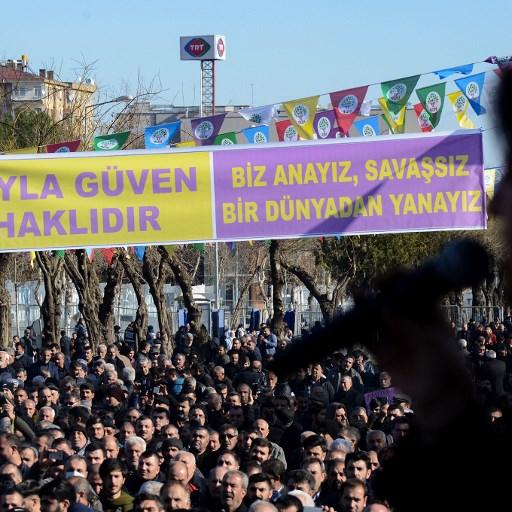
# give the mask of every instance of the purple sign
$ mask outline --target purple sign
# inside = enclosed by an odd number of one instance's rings
[[[366,408],[369,414],[371,412],[370,403],[372,399],[376,398],[385,399],[387,403],[391,404],[396,394],[396,390],[393,386],[389,388],[384,388],[380,389],[370,392],[364,394],[364,399]]]
[[[339,141],[278,147],[257,147],[213,152],[216,224],[217,238],[227,240],[280,237],[288,237],[440,230],[481,229],[486,227],[482,140],[480,131],[452,135],[378,140]]]

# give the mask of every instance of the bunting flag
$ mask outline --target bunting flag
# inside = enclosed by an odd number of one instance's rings
[[[383,95],[387,104],[387,108],[393,115],[398,115],[402,108],[406,106],[407,102],[413,91],[421,75],[417,75],[381,83],[381,87]]]
[[[216,136],[213,142],[213,145],[233,145],[237,144],[237,140],[236,133],[234,132],[227,132],[229,133],[220,134]]]
[[[158,125],[145,128],[144,136],[145,146],[146,149],[153,149],[169,147],[180,128],[180,121],[171,123]]]
[[[175,245],[166,245],[164,247],[167,253],[171,256],[175,253],[178,247]]]
[[[130,130],[125,132],[120,132],[112,134],[99,136],[94,137],[93,142],[93,151],[104,151],[121,150],[124,145],[127,141],[130,134]]]
[[[486,62],[497,65],[499,66],[500,70],[504,70],[508,69],[512,67],[512,56],[504,56],[502,57],[492,56],[487,58],[484,62]]]
[[[306,139],[314,139],[314,130],[313,123],[318,103],[319,95],[306,98],[303,98],[283,103],[283,107],[287,113],[290,120],[295,127],[299,135]]]
[[[431,118],[429,114],[421,103],[419,103],[414,105],[414,109],[418,119],[418,123],[420,128],[422,132],[431,132],[433,128],[431,121]]]
[[[361,108],[367,92],[368,86],[364,86],[356,88],[330,93],[330,99],[336,115],[338,126],[344,134],[348,136],[349,131]]]
[[[176,147],[181,148],[185,148],[194,147],[198,144],[195,143],[197,142],[193,140],[189,141],[188,141],[176,143]]]
[[[226,242],[226,246],[227,246],[230,252],[233,252],[235,248],[235,242]]]
[[[255,107],[247,108],[239,110],[239,113],[243,118],[252,123],[259,124],[268,124],[272,122],[278,115],[278,110],[279,104],[273,104],[259,107]]]
[[[112,248],[104,248],[100,250],[104,258],[108,265],[110,265],[112,262],[113,257],[114,253],[114,249]]]
[[[77,152],[80,145],[80,140],[72,140],[74,141],[63,142],[54,144],[50,144],[46,145],[46,152],[49,153]]]
[[[361,107],[359,113],[360,115],[365,116],[367,117],[371,115],[372,100],[366,100],[362,102]]]
[[[361,135],[365,137],[371,136],[375,136],[380,135],[379,116],[372,116],[365,119],[361,119],[354,122],[354,126]]]
[[[279,141],[290,142],[294,142],[299,140],[299,135],[294,125],[287,119],[280,121],[275,123],[277,133]]]
[[[94,250],[95,249],[87,247],[89,248],[85,248],[86,253],[88,257],[89,262],[92,262],[94,258]]]
[[[334,110],[325,111],[319,112],[315,115],[314,124],[314,129],[318,139],[336,138],[338,131],[339,131],[336,122],[336,115]]]
[[[39,147],[37,146],[32,146],[34,147],[30,147],[6,151],[5,154],[31,154],[38,153]]]
[[[445,82],[421,88],[416,90],[416,93],[425,110],[429,115],[432,128],[436,128],[440,120],[444,104],[446,84]]]
[[[270,140],[269,131],[269,125],[262,125],[260,126],[247,128],[242,131],[249,144],[255,144],[266,143]]]
[[[496,177],[496,168],[489,169],[484,169],[484,189],[489,200],[492,199],[495,191]]]
[[[225,113],[207,117],[192,119],[191,124],[193,136],[198,145],[211,145],[219,132],[226,114]]]
[[[457,87],[464,93],[475,113],[479,116],[485,114],[486,112],[485,108],[480,103],[485,77],[485,73],[484,72],[456,80],[455,81]]]
[[[139,261],[142,261],[144,257],[146,247],[144,246],[136,246],[133,248],[136,256]]]
[[[30,265],[33,270],[34,267],[34,263],[36,259],[36,252],[34,251],[30,251],[29,253],[29,257]]]
[[[467,75],[473,72],[473,64],[467,64],[465,65],[457,66],[455,67],[447,68],[433,72],[441,79],[445,79],[450,76],[454,74],[462,74]]]
[[[382,116],[392,134],[400,134],[404,133],[405,127],[405,119],[406,105],[396,114],[388,110],[386,100],[383,98],[379,98],[379,104],[382,110]]]
[[[453,112],[454,112],[460,127],[470,129],[474,128],[474,123],[467,116],[467,112],[469,104],[468,100],[463,92],[457,91],[452,93],[448,94],[448,98],[451,104]]]
[[[198,253],[203,254],[205,251],[205,244],[203,243],[196,243],[192,244],[193,247]]]
[[[65,251],[63,250],[55,250],[54,252],[54,256],[59,259],[63,259],[65,255]]]

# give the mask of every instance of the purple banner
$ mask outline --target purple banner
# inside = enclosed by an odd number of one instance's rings
[[[354,142],[336,141],[311,144],[303,143],[282,147],[257,147],[213,152],[217,238],[227,240],[260,238],[398,232],[429,230],[481,229],[486,227],[482,142],[481,132],[465,132],[458,134],[410,138],[376,139]]]

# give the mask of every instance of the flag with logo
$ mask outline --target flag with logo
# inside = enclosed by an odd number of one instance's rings
[[[454,74],[462,74],[466,75],[470,74],[473,70],[473,64],[465,64],[467,65],[462,65],[450,68],[446,68],[441,70],[435,71],[434,72],[440,79],[444,79]]]
[[[403,134],[405,129],[405,120],[406,106],[404,105],[402,109],[396,114],[388,110],[387,105],[387,101],[383,98],[379,98],[379,104],[382,110],[382,117],[386,123],[389,128],[390,132],[394,134]]]
[[[420,102],[429,116],[433,128],[436,128],[440,120],[444,104],[446,84],[445,82],[421,88],[416,90],[416,93]]]
[[[313,123],[318,103],[319,95],[310,97],[303,98],[283,103],[283,107],[287,113],[290,120],[295,127],[299,135],[306,139],[314,139],[314,130]]]
[[[381,87],[383,95],[387,104],[387,110],[397,116],[401,110],[407,105],[407,102],[413,91],[421,75],[417,75],[381,83]]]
[[[273,104],[264,106],[247,108],[239,110],[240,115],[245,119],[250,122],[256,124],[268,124],[274,120],[278,115],[278,110],[279,104]]]
[[[194,119],[191,120],[192,133],[197,145],[211,145],[218,134],[225,117],[225,113],[212,116]]]
[[[130,130],[125,132],[120,132],[107,135],[98,136],[94,137],[93,142],[93,150],[96,151],[121,150],[123,146],[127,141],[130,134]]]
[[[474,128],[474,124],[468,116],[467,118],[467,113],[469,102],[467,98],[464,93],[460,91],[458,91],[448,94],[448,98],[460,127],[470,129]]]
[[[331,102],[336,115],[338,126],[345,135],[348,135],[349,131],[363,104],[368,87],[366,86],[330,93]]]
[[[339,131],[336,121],[336,116],[334,110],[329,110],[327,111],[318,112],[315,116],[314,123],[314,129],[318,139],[336,138]]]
[[[475,113],[479,116],[485,114],[486,112],[485,108],[481,104],[481,99],[485,77],[485,73],[481,73],[455,80],[457,87],[464,93]]]
[[[171,123],[158,125],[145,128],[144,136],[145,146],[146,149],[156,149],[169,147],[180,127],[180,121]]]
[[[430,115],[429,114],[421,103],[419,103],[414,105],[414,109],[418,119],[418,123],[420,128],[422,132],[431,132],[433,128],[431,121]]]
[[[280,121],[275,123],[277,133],[279,141],[290,142],[294,142],[299,140],[299,134],[295,126],[287,119]]]
[[[354,126],[359,133],[364,137],[380,135],[381,132],[379,124],[379,116],[372,116],[365,119],[361,119],[354,122]]]
[[[51,153],[76,152],[80,145],[80,140],[75,140],[71,141],[46,145],[46,153]]]
[[[213,145],[233,145],[237,144],[237,140],[236,133],[234,132],[227,132],[229,133],[225,133],[217,135],[214,140]]]
[[[265,143],[269,142],[269,125],[262,125],[260,126],[252,127],[244,129],[243,133],[249,144],[256,144]]]

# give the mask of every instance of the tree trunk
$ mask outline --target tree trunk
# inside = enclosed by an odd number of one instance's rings
[[[64,289],[63,282],[64,275],[63,271],[64,259],[49,252],[41,251],[36,251],[36,259],[42,273],[45,290],[45,296],[40,309],[43,322],[43,335],[46,343],[55,343],[59,340],[62,311],[62,297]]]
[[[132,258],[128,258],[126,253],[123,251],[120,256],[121,262],[136,295],[138,305],[133,325],[137,334],[136,351],[138,350],[138,341],[146,340],[146,336],[148,324],[148,310],[145,298],[144,287],[145,283],[138,266],[137,262]]]
[[[6,287],[8,268],[9,262],[11,258],[11,253],[0,253],[0,347],[5,348],[10,346],[11,332],[11,310],[10,295]]]
[[[273,312],[271,323],[272,330],[280,335],[284,332],[284,308],[283,295],[285,283],[283,273],[280,262],[280,242],[277,240],[271,240],[270,247],[270,272],[273,288],[272,292]]]
[[[485,305],[485,297],[481,285],[477,286],[472,286],[472,306],[473,308],[472,312],[472,316],[476,322],[481,322],[482,318],[486,316],[484,307]]]
[[[124,271],[123,265],[119,260],[119,253],[114,253],[111,264],[107,269],[107,277],[106,284],[103,295],[103,299],[99,307],[99,317],[101,333],[104,341],[110,344],[115,341],[114,330],[115,319],[114,310],[114,306],[116,298],[120,292]]]
[[[79,301],[78,308],[87,326],[89,341],[95,353],[99,343],[103,342],[99,316],[99,308],[102,298],[100,291],[98,278],[93,265],[89,262],[87,254],[84,249],[79,249],[72,253],[66,252],[64,259],[64,266],[66,271],[70,277],[77,291]]]
[[[143,258],[142,271],[145,280],[148,284],[157,312],[161,339],[164,352],[170,354],[174,350],[172,317],[169,311],[165,295],[164,288],[169,276],[169,269],[162,253],[155,247],[147,247]]]
[[[201,346],[208,342],[207,330],[201,328],[201,311],[194,300],[192,285],[193,282],[190,275],[175,253],[171,254],[162,246],[159,246],[159,250],[162,256],[168,263],[174,275],[175,279],[181,290],[185,307],[187,310],[189,322],[191,326],[191,330],[194,335],[194,345]]]

